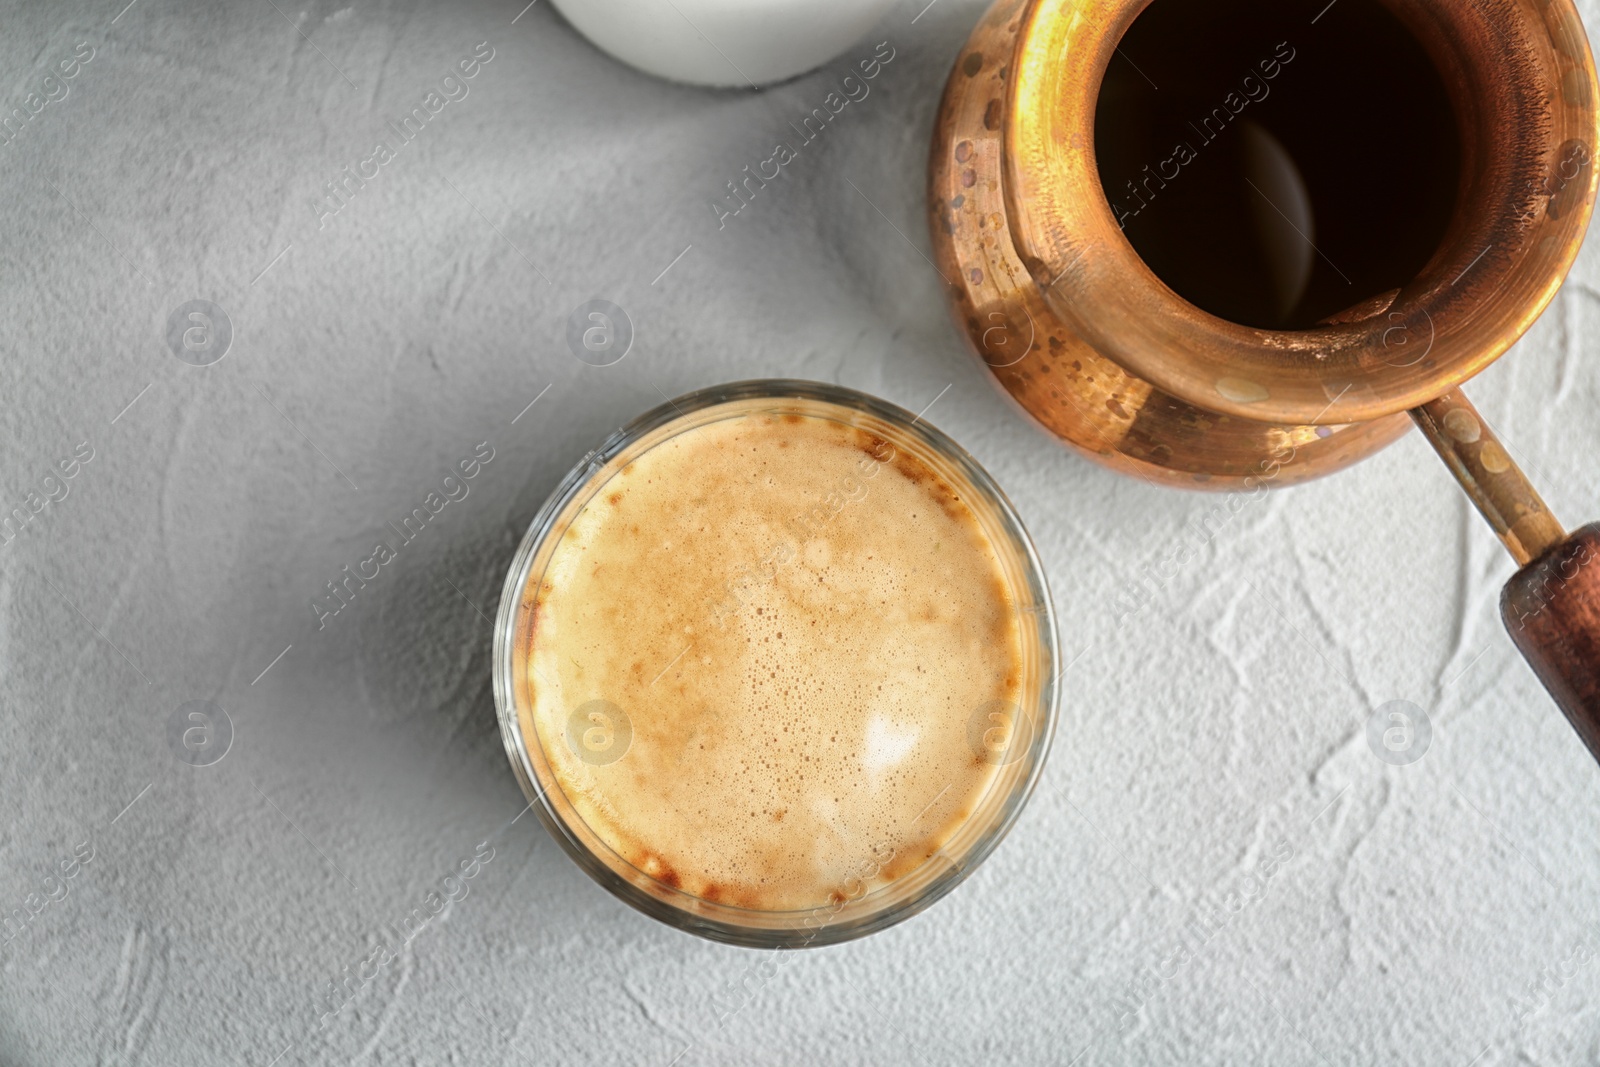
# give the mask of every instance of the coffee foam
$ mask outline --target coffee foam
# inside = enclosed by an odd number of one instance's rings
[[[558,787],[592,832],[629,863],[664,884],[717,903],[776,912],[820,906],[905,875],[936,854],[982,801],[998,770],[970,728],[975,709],[1020,698],[1022,645],[1014,605],[996,554],[957,488],[938,477],[907,447],[823,417],[757,413],[702,425],[668,438],[620,468],[601,471],[603,484],[560,537],[534,599],[528,685],[533,730]]]

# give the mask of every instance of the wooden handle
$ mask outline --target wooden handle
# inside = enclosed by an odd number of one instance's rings
[[[1457,389],[1413,411],[1415,420],[1521,567],[1502,592],[1502,617],[1513,640],[1596,759],[1600,761],[1600,522],[1568,535],[1481,416]]]
[[[1511,637],[1597,760],[1600,760],[1600,522],[1581,529],[1520,570],[1505,587],[1501,600],[1502,616]]]

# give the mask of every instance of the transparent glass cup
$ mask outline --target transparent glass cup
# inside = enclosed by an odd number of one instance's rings
[[[885,928],[923,910],[959,884],[998,845],[1018,817],[1042,769],[1052,739],[1056,717],[1058,657],[1054,615],[1041,565],[1017,514],[988,474],[950,438],[899,408],[858,392],[822,383],[762,379],[692,392],[646,413],[613,434],[572,469],[537,513],[510,567],[495,623],[494,688],[503,741],[523,791],[548,830],[580,867],[616,897],[673,927],[714,940],[751,947],[790,948],[840,943]],[[889,859],[866,848],[840,899],[795,912],[757,910],[699,898],[651,877],[616,852],[580,815],[555,773],[534,722],[529,655],[532,646],[533,598],[564,532],[617,471],[652,448],[685,431],[724,419],[767,413],[827,418],[864,430],[909,453],[959,492],[995,552],[1021,638],[1021,694],[1017,702],[975,709],[963,727],[976,756],[994,765],[993,777],[974,810],[930,859],[882,884],[874,879]]]

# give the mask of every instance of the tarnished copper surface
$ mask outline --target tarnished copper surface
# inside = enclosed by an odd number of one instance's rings
[[[1460,390],[1453,390],[1413,411],[1415,420],[1519,565],[1526,565],[1556,547],[1567,533],[1481,416]]]
[[[1596,81],[1586,36],[1570,0],[1385,0],[1439,66],[1461,123],[1465,171],[1462,202],[1441,247],[1419,276],[1396,293],[1370,294],[1313,329],[1276,331],[1241,326],[1210,315],[1179,297],[1151,272],[1119,229],[1096,170],[1093,124],[1101,78],[1122,34],[1151,0],[999,0],[978,25],[955,63],[936,125],[930,165],[930,222],[939,267],[950,281],[956,319],[1004,389],[1037,421],[1063,440],[1115,469],[1167,484],[1218,489],[1290,484],[1339,469],[1380,449],[1407,430],[1406,412],[1448,392],[1494,360],[1525,332],[1552,299],[1577,253],[1596,200]]]

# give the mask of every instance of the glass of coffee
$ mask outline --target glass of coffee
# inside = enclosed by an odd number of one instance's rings
[[[654,409],[619,431],[573,469],[538,513],[511,566],[495,625],[494,684],[502,735],[525,794],[551,833],[584,870],[622,900],[676,927],[711,939],[756,947],[810,947],[856,938],[907,918],[948,892],[994,849],[1016,819],[1040,773],[1054,730],[1058,668],[1054,617],[1041,565],[1014,510],[990,477],[949,438],[903,410],[858,392],[813,382],[755,381],[701,390]]]

